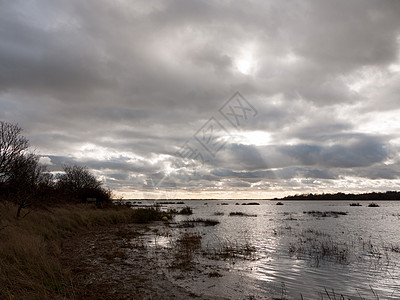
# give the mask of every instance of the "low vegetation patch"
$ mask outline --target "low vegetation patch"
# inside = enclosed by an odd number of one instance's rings
[[[193,213],[193,209],[188,206],[185,207],[179,210],[175,209],[170,209],[169,208],[168,213],[172,215],[176,214],[183,215],[192,215]]]
[[[257,215],[255,214],[249,214],[241,212],[231,212],[230,211],[229,216],[237,216],[252,217],[257,217]]]
[[[290,243],[289,248],[289,253],[296,256],[300,258],[304,256],[308,257],[315,267],[319,266],[321,261],[326,260],[341,264],[346,264],[349,262],[350,252],[350,246],[346,242],[334,240],[329,234],[320,231],[309,229],[310,230],[303,231],[296,242]]]
[[[167,219],[172,219],[172,214],[163,212],[157,207],[147,207],[145,208],[140,208],[132,209],[131,218],[130,222],[137,223],[148,223],[154,221],[158,221],[163,219],[163,217],[167,217]]]
[[[197,225],[210,226],[214,226],[220,223],[220,222],[216,220],[210,219],[197,218],[197,219],[186,220],[179,223],[177,227],[180,228],[192,228],[196,226],[197,223]]]
[[[210,259],[219,260],[236,259],[251,260],[255,260],[256,248],[248,243],[242,244],[230,243],[226,243],[220,247],[214,248],[207,248],[203,251],[203,255]]]
[[[175,248],[175,255],[174,253],[176,259],[175,266],[181,268],[189,268],[192,266],[195,255],[201,248],[201,242],[202,238],[199,233],[186,232],[181,234],[176,241]]]
[[[171,201],[161,201],[156,203],[162,205],[177,204],[184,204],[184,202],[180,201],[179,202]]]
[[[326,211],[322,212],[320,211],[316,211],[312,210],[314,211],[306,211],[302,212],[305,214],[309,214],[315,217],[337,217],[340,215],[347,215],[348,213],[349,212],[335,211]]]
[[[220,223],[220,222],[216,220],[210,219],[196,218],[198,219],[193,219],[185,221],[185,222],[194,223],[200,223],[204,225],[205,226],[214,226]]]
[[[189,215],[193,214],[193,210],[188,206],[185,207],[180,210],[176,212],[178,213],[176,214],[185,215]]]
[[[224,214],[224,212],[215,212],[214,215],[217,216],[223,216]]]

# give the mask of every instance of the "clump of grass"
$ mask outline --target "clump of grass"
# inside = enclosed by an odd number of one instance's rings
[[[180,201],[181,202],[169,201],[159,201],[161,202],[157,202],[157,204],[165,205],[174,204],[184,204],[184,202]]]
[[[203,251],[203,255],[209,258],[218,260],[220,259],[224,260],[231,259],[235,259],[254,260],[255,258],[256,248],[249,243],[241,244],[230,243],[226,243],[218,248],[211,248],[213,249],[208,248]]]
[[[249,214],[241,212],[231,212],[230,211],[229,216],[237,216],[252,217],[257,217],[257,215],[255,214]]]
[[[308,235],[306,234],[311,235],[320,236],[324,236],[328,237],[330,235],[326,233],[325,232],[313,229],[308,229],[304,231],[303,230],[303,235]]]
[[[373,202],[369,204],[368,207],[379,207],[379,205]]]
[[[326,211],[322,212],[320,211],[316,211],[312,210],[314,211],[305,211],[302,213],[306,214],[310,214],[315,217],[336,217],[336,218],[340,215],[345,215],[349,214],[347,212],[337,211]]]
[[[172,214],[163,212],[158,208],[160,207],[148,207],[146,208],[140,208],[134,209],[132,214],[131,217],[131,221],[135,223],[149,223],[149,222],[162,220],[162,219],[165,215],[168,219],[172,219]]]
[[[176,239],[175,250],[176,266],[182,268],[189,268],[192,264],[194,256],[198,252],[201,247],[201,242],[202,238],[199,233],[186,232],[181,234],[177,240]]]
[[[197,219],[188,220],[188,222],[198,223],[202,223],[205,226],[214,226],[220,223],[220,222],[216,220],[210,219],[197,218]]]
[[[220,222],[216,220],[210,219],[197,218],[197,219],[186,220],[182,222],[176,227],[183,228],[192,228],[196,225],[194,224],[199,224],[205,226],[214,226],[220,223]]]
[[[340,264],[347,264],[349,260],[350,254],[350,247],[346,242],[342,242],[334,240],[329,234],[319,231],[312,229],[310,229],[303,232],[298,239],[297,243],[289,243],[289,253],[298,257],[300,257],[303,255],[307,256],[314,264],[317,268],[322,260],[330,260]]]
[[[291,221],[297,221],[298,219],[297,218],[293,218],[291,214],[290,216],[284,219],[284,220]]]
[[[178,212],[178,214],[185,215],[189,215],[193,214],[193,210],[188,206],[187,206],[183,208]]]
[[[214,215],[217,216],[222,216],[225,214],[222,212],[215,212]]]
[[[172,215],[176,214],[185,215],[189,215],[193,214],[193,209],[188,206],[185,207],[179,210],[173,209],[169,209],[167,212]]]

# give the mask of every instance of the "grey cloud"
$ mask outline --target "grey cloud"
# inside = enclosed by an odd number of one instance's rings
[[[161,179],[167,172],[171,177],[165,181],[165,187],[193,190],[214,190],[217,182],[232,190],[236,187],[251,189],[248,183],[256,183],[266,189],[316,188],[316,178],[324,189],[328,184],[337,187],[342,176],[392,180],[398,179],[398,167],[394,165],[384,166],[384,161],[399,154],[397,125],[391,125],[391,132],[363,131],[357,121],[341,115],[345,111],[360,115],[360,119],[371,120],[383,111],[398,110],[399,71],[388,71],[388,66],[399,64],[400,5],[398,1],[296,1],[185,1],[181,0],[118,2],[101,1],[76,1],[0,1],[0,120],[20,123],[38,154],[52,158],[51,170],[58,171],[63,164],[85,164],[107,179],[109,184],[120,189],[151,189],[146,183],[146,178]],[[207,155],[207,161],[198,174],[187,165],[178,172],[167,168],[178,158],[173,155],[211,116],[221,118],[232,138],[214,158]],[[218,110],[237,89],[258,109],[258,115],[237,131],[222,118]],[[268,145],[244,145],[233,138],[257,130],[271,137]],[[362,76],[364,68],[371,68],[381,75],[376,82],[365,83]],[[240,73],[237,65],[240,58],[250,65],[251,73]],[[349,86],[353,82],[367,85],[355,93]],[[86,151],[84,145],[91,145],[94,149]],[[233,182],[225,183],[224,178],[231,178]],[[197,142],[195,146],[204,151]],[[389,181],[384,186],[393,186]]]

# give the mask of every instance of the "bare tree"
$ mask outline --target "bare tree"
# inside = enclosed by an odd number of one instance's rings
[[[22,209],[33,206],[35,200],[38,200],[40,191],[45,186],[51,186],[52,175],[46,172],[46,168],[40,165],[38,155],[32,154],[21,155],[15,158],[11,164],[8,178],[6,183],[8,190],[8,199],[18,205],[17,213],[17,217],[20,217]]]
[[[26,151],[29,145],[28,141],[25,137],[21,135],[22,129],[18,125],[0,121],[0,182],[4,182],[9,174],[12,163]]]
[[[96,177],[89,171],[87,167],[84,167],[75,165],[73,166],[64,166],[64,174],[59,175],[57,179],[58,179],[58,184],[57,182],[58,187],[67,191],[74,193],[82,189],[89,188],[101,188],[102,182],[96,179]]]
[[[89,170],[87,167],[84,167],[75,165],[73,166],[64,166],[64,173],[59,175],[57,178],[57,189],[64,194],[72,198],[74,198],[83,202],[86,202],[87,198],[96,198],[97,204],[110,200],[111,195],[110,191],[103,188],[102,186],[102,182],[95,177]]]

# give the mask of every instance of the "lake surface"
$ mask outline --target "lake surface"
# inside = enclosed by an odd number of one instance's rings
[[[180,230],[197,232],[202,235],[201,247],[207,251],[222,249],[249,249],[243,255],[239,254],[231,266],[240,273],[250,292],[258,297],[284,296],[288,299],[328,299],[342,296],[352,299],[400,299],[400,202],[388,201],[378,201],[379,207],[368,207],[369,202],[360,202],[361,206],[350,206],[351,201],[282,201],[283,205],[276,205],[277,201],[257,200],[191,200],[181,204],[172,204],[162,205],[163,209],[173,208],[178,209],[189,205],[193,210],[193,215],[187,216],[179,215],[174,218],[177,223],[189,219],[203,218],[217,220],[221,223],[215,226],[197,226]],[[233,211],[245,214],[244,216],[229,216]],[[242,205],[255,201],[260,205]],[[226,276],[225,285],[229,287],[229,276]],[[323,214],[317,212],[329,212]],[[219,282],[224,281],[222,277]]]

